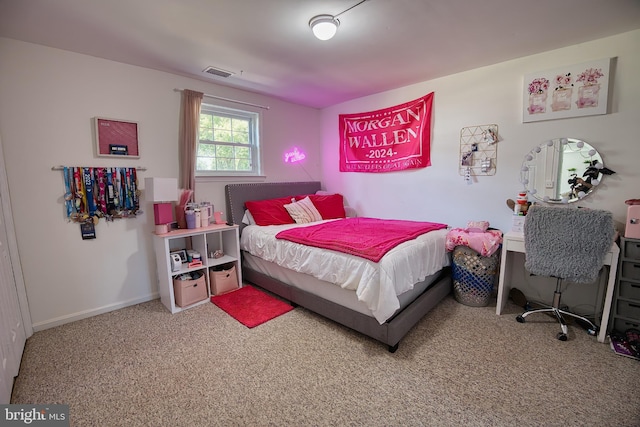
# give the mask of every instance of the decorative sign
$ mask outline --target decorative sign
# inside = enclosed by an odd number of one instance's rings
[[[94,122],[96,141],[97,156],[102,157],[110,157],[115,156],[120,157],[139,158],[138,135],[138,126],[137,122],[97,117],[95,117]]]
[[[387,108],[370,112],[339,115],[340,149],[340,172],[389,172],[430,166],[430,131],[432,104],[434,92],[410,102]]]
[[[294,147],[292,151],[286,152],[284,157],[286,163],[292,163],[300,161],[305,159],[306,157],[305,153],[300,151],[297,147]]]
[[[529,122],[573,117],[606,114],[607,112],[610,58],[604,59],[526,75],[524,79],[523,108],[523,122]]]

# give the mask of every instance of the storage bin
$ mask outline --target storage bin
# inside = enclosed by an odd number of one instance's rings
[[[626,240],[625,238],[624,245],[624,257],[631,259],[640,259],[640,242],[637,240]]]
[[[633,302],[622,300],[617,300],[617,314],[623,317],[634,319],[640,319],[640,303]]]
[[[615,318],[614,321],[613,329],[619,332],[623,332],[627,330],[632,328],[636,329],[640,329],[640,323],[631,321],[624,319],[619,318]]]
[[[623,278],[629,279],[640,280],[640,263],[630,262],[623,262],[621,267],[621,274]]]
[[[235,265],[231,263],[231,266],[226,269],[221,269],[221,270],[212,268],[210,272],[211,293],[214,295],[225,293],[238,288],[238,282]]]
[[[456,246],[453,251],[452,262],[452,273],[454,296],[457,301],[465,305],[479,307],[488,305],[492,296],[496,276],[499,270],[499,250],[492,255],[488,257],[481,256],[477,251],[465,246]]]
[[[195,272],[194,275],[199,275],[199,277],[192,279],[187,279],[181,280],[181,276],[175,277],[173,281],[175,302],[178,307],[185,307],[191,305],[208,298],[208,294],[206,284],[206,280],[205,275],[199,272]]]
[[[622,280],[619,283],[619,297],[622,298],[631,299],[640,301],[640,283],[634,283]]]

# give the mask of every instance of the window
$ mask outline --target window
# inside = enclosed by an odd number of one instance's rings
[[[205,104],[202,103],[199,124],[199,137],[196,155],[196,176],[260,175],[260,156],[258,140],[258,113]]]

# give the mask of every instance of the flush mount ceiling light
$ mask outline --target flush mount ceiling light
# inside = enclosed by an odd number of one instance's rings
[[[320,40],[329,40],[335,35],[340,24],[340,21],[336,18],[368,0],[363,0],[358,3],[343,11],[336,15],[323,14],[315,16],[309,21],[309,25],[312,30],[314,35]]]
[[[339,20],[331,15],[319,15],[314,17],[309,21],[309,25],[312,30],[314,35],[320,40],[329,40],[335,35],[340,24]]]

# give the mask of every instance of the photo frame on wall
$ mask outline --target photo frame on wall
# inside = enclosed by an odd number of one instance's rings
[[[608,98],[611,58],[607,58],[545,71],[531,73],[524,76],[523,99],[523,122],[529,122],[585,116],[606,114],[608,110]]]
[[[100,117],[94,117],[94,126],[96,145],[96,155],[99,157],[116,157],[139,158],[139,132],[138,123],[134,121],[115,119]]]

